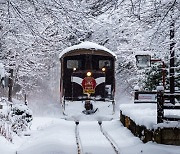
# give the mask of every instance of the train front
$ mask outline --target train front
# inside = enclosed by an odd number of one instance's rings
[[[65,114],[72,115],[82,114],[91,115],[112,115],[114,112],[115,100],[114,102],[115,86],[115,55],[106,48],[96,44],[88,42],[87,44],[86,42],[66,49],[65,52],[60,56],[61,62],[61,87],[60,85],[61,93],[61,100]]]

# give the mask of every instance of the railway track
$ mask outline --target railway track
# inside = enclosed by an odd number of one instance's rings
[[[83,154],[83,152],[80,138],[79,133],[79,127],[78,129],[79,122],[75,122],[76,126],[75,127],[75,133],[77,148],[77,153],[79,154]]]
[[[99,135],[100,133],[103,137],[104,135],[104,140],[106,140],[113,150],[110,150],[114,152],[112,153],[119,154],[120,154],[118,148],[118,146],[116,144],[104,129],[103,130],[102,122],[98,122],[99,126],[98,125],[99,129],[97,130]],[[80,154],[85,154],[92,153],[94,152],[85,152],[85,150],[83,148],[83,139],[82,141],[80,135],[80,131],[79,127],[80,123],[79,122],[75,122],[76,126],[75,127],[75,133],[77,148],[77,153]],[[98,153],[97,150],[95,153]],[[97,139],[98,141],[98,138]]]

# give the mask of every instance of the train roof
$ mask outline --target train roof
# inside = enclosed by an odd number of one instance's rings
[[[96,51],[102,51],[107,53],[116,59],[117,58],[116,54],[111,51],[105,47],[95,43],[91,42],[90,42],[86,41],[88,42],[83,42],[77,45],[72,46],[65,49],[59,54],[59,58],[61,59],[62,57],[66,56],[66,54],[70,53],[72,51],[74,52],[76,50],[80,50],[84,49]]]

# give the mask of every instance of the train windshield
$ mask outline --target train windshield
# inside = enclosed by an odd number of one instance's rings
[[[88,70],[86,69],[93,70],[101,70],[103,68],[112,69],[112,64],[113,66],[112,59],[107,59],[107,57],[105,57],[97,55],[77,55],[79,56],[68,57],[67,60],[66,68],[70,70],[72,69],[75,70]]]
[[[111,61],[109,60],[99,60],[99,67],[100,69],[104,67],[109,68],[111,68]]]
[[[81,64],[80,60],[67,60],[67,68],[70,69],[76,68],[80,68],[80,62]]]

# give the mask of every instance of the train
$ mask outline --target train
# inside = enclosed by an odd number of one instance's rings
[[[63,110],[63,114],[70,106],[69,113],[76,108],[82,108],[77,112],[81,112],[85,114],[93,114],[97,112],[101,107],[103,111],[106,105],[112,108],[112,112],[114,112],[115,102],[115,62],[117,58],[114,52],[111,51],[105,47],[95,43],[91,42],[84,42],[67,48],[62,51],[59,56],[60,64],[60,100]],[[78,106],[78,101],[80,103]]]

